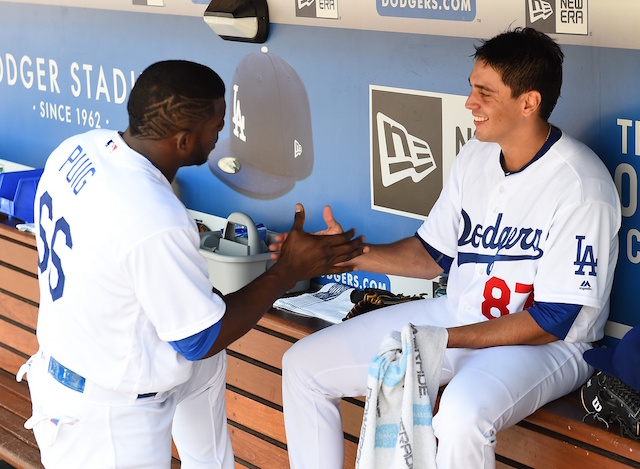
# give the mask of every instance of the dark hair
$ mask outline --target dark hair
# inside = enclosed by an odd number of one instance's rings
[[[475,59],[483,61],[501,74],[503,83],[511,89],[512,97],[516,97],[533,89],[541,94],[542,100],[539,113],[541,118],[547,120],[554,108],[560,95],[562,83],[562,67],[564,55],[557,43],[544,33],[539,32],[532,28],[518,28],[505,32],[491,39],[484,41],[481,46],[476,46]]]
[[[144,70],[137,80],[130,94],[127,106],[129,117],[129,129],[132,135],[153,139],[161,139],[183,130],[190,130],[204,120],[211,118],[215,112],[215,100],[225,95],[225,86],[218,74],[208,67],[197,63],[183,60],[168,60],[155,63]]]

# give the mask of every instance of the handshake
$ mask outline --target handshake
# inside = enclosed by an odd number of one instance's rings
[[[305,217],[304,207],[300,204],[296,204],[296,210],[292,228],[287,232],[276,235],[275,240],[269,247],[271,254],[271,259],[278,261],[270,270],[276,269],[285,277],[285,281],[294,284],[298,281],[329,274],[337,274],[355,270],[355,265],[349,262],[367,251],[363,236],[355,236],[355,229],[351,229],[345,232],[340,225],[333,217],[330,207],[325,207],[323,214],[324,219],[327,224],[327,229],[314,233],[306,233],[303,228]]]

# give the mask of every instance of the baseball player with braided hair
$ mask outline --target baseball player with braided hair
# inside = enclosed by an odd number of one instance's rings
[[[45,468],[113,468],[170,468],[172,432],[184,468],[234,468],[234,459],[227,428],[224,397],[226,361],[225,347],[251,329],[275,300],[302,279],[333,271],[345,271],[348,267],[333,267],[362,252],[362,240],[351,231],[330,237],[309,235],[303,231],[304,209],[297,205],[290,239],[283,245],[279,260],[268,271],[237,292],[223,296],[211,286],[206,260],[200,255],[198,227],[170,187],[179,167],[204,164],[225,122],[225,86],[219,76],[208,67],[188,61],[171,60],[154,63],[140,75],[127,101],[131,125],[125,131],[95,130],[66,139],[48,158],[35,198],[35,212],[40,294],[40,305],[37,329],[39,349],[18,374],[27,373],[34,413],[24,426],[33,428]]]
[[[551,38],[530,28],[517,28],[487,40],[476,48],[474,65],[469,78],[471,89],[466,105],[473,115],[476,127],[475,136],[461,149],[438,201],[416,235],[390,244],[365,246],[364,254],[349,262],[355,269],[429,279],[448,271],[447,296],[413,301],[368,312],[308,336],[290,347],[283,360],[283,399],[288,451],[293,469],[335,469],[343,466],[344,450],[339,401],[343,396],[365,396],[369,366],[383,339],[390,331],[401,331],[407,323],[447,328],[448,338],[439,381],[446,384],[432,426],[438,442],[436,458],[438,469],[495,468],[496,433],[520,421],[548,402],[581,387],[593,371],[581,355],[603,336],[618,248],[617,236],[621,221],[620,204],[613,180],[597,154],[547,121],[561,92],[563,52]],[[325,208],[326,233],[342,232],[329,208]]]

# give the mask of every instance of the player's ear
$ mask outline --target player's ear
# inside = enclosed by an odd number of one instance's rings
[[[527,92],[522,95],[523,113],[526,117],[537,114],[542,100],[541,93],[535,90],[532,90]]]
[[[190,132],[186,130],[182,130],[175,134],[174,139],[177,152],[183,152],[187,150],[189,145],[191,136]]]

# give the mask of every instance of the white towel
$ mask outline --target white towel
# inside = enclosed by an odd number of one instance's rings
[[[394,469],[407,468],[424,469],[435,468],[436,442],[432,427],[433,406],[437,396],[442,362],[449,334],[445,328],[407,324],[401,332],[393,331],[384,337],[379,352],[370,364],[365,407],[356,461],[356,469]]]

